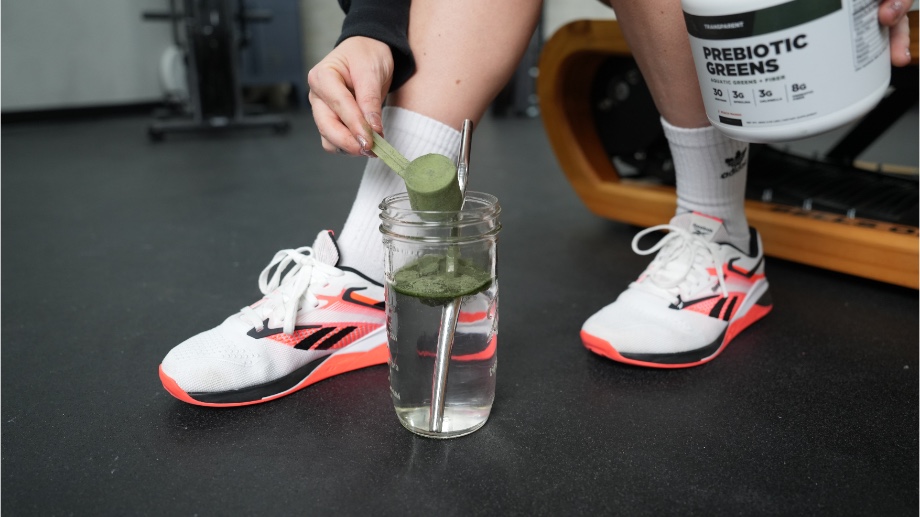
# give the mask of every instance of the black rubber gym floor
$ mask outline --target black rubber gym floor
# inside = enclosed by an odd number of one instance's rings
[[[494,193],[504,206],[500,249],[501,314],[497,397],[490,421],[478,432],[457,440],[437,441],[414,436],[399,425],[391,405],[385,365],[344,374],[269,404],[226,410],[194,407],[173,399],[160,385],[156,367],[171,347],[258,299],[257,276],[278,249],[310,244],[320,228],[341,229],[363,169],[363,160],[323,154],[309,114],[301,113],[288,136],[259,131],[218,136],[182,136],[155,145],[146,141],[146,117],[9,125],[2,129],[2,509],[6,515],[901,515],[918,511],[918,293],[910,290],[778,260],[766,262],[775,309],[737,338],[716,361],[690,370],[660,371],[625,366],[593,355],[582,346],[577,333],[585,318],[610,301],[643,269],[649,259],[632,254],[629,243],[637,228],[595,217],[577,199],[548,147],[538,119],[488,119],[475,131],[470,189]]]

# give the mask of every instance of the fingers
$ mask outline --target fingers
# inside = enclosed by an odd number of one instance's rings
[[[879,3],[878,16],[879,24],[890,27],[890,55],[892,66],[904,66],[910,63],[911,58],[909,49],[910,41],[908,20],[906,15],[911,4],[911,0],[883,0]]]
[[[382,107],[393,74],[387,71],[361,69],[360,73],[353,74],[355,98],[365,120],[372,130],[383,136],[383,127],[381,115]]]
[[[371,130],[383,135],[383,126],[381,116],[382,106],[390,87],[394,70],[394,63],[392,53],[388,45],[372,38],[358,36],[345,39],[337,49],[341,54],[349,72],[351,82],[349,86],[354,93],[354,97],[363,116],[367,132],[364,136],[372,139]]]
[[[314,120],[322,136],[324,149],[331,152],[340,149],[350,155],[359,155],[371,148],[365,136],[369,131],[367,123],[351,92],[346,85],[346,78],[332,65],[322,62],[307,75],[310,88],[309,99],[312,107]]]
[[[311,95],[310,99],[314,121],[320,131],[322,147],[327,152],[357,156],[361,155],[368,156],[366,149],[370,149],[370,145],[356,138],[347,127],[342,124],[338,116],[318,97]]]
[[[906,16],[902,16],[899,22],[890,29],[890,43],[891,61],[892,65],[900,67],[908,65],[911,61],[910,46],[910,33],[909,22]]]
[[[911,0],[884,0],[880,2],[878,14],[879,23],[886,26],[892,27],[898,24],[905,16],[911,4]]]
[[[346,39],[309,72],[308,81],[310,88],[309,98],[312,106],[314,119],[321,134],[324,149],[330,152],[342,152],[346,154],[372,156],[372,132],[383,134],[381,114],[383,102],[389,89],[393,73],[393,57],[388,45],[370,38],[357,36]]]
[[[353,75],[355,99],[365,121],[373,131],[383,135],[383,127],[381,115],[382,106],[390,83],[382,84],[380,75],[375,71],[362,69]]]

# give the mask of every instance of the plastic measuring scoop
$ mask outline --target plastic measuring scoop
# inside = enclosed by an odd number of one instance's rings
[[[447,157],[439,154],[428,154],[409,161],[378,134],[373,133],[373,152],[401,177],[405,182],[412,210],[421,211],[439,211],[450,212],[460,210],[463,200],[463,194],[457,181],[458,169]]]

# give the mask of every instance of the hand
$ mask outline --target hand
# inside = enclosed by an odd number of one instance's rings
[[[343,41],[308,73],[309,95],[314,120],[320,133],[324,150],[354,155],[374,156],[369,151],[373,147],[371,130],[383,135],[381,114],[382,106],[393,77],[394,63],[391,51],[387,44],[367,37],[355,36]]]
[[[890,27],[890,41],[891,63],[895,66],[904,66],[910,63],[911,59],[909,48],[910,40],[910,30],[906,14],[912,3],[912,0],[881,0],[879,5],[878,16],[880,24]]]

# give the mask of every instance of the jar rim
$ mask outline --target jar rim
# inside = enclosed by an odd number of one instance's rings
[[[381,202],[379,216],[382,222],[379,229],[385,237],[409,242],[460,243],[494,238],[502,228],[498,218],[501,208],[495,196],[480,192],[469,191],[466,195],[465,202],[460,211],[417,211],[411,209],[408,194],[402,193],[389,196]]]
[[[467,191],[463,207],[458,211],[420,211],[411,209],[409,205],[409,196],[406,192],[391,195],[383,199],[379,206],[380,212],[379,216],[383,221],[403,225],[424,226],[428,227],[465,225],[465,221],[476,224],[496,218],[501,213],[501,208],[496,197],[490,194],[474,191]],[[410,214],[418,216],[418,220],[406,220],[403,216]],[[444,217],[451,214],[456,217]],[[401,203],[405,206],[395,206]]]

